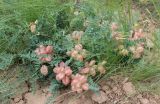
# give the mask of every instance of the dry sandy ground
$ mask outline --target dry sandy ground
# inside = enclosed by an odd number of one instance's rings
[[[55,102],[51,104],[160,104],[160,96],[151,94],[147,92],[145,92],[141,93],[136,90],[134,85],[129,81],[128,82],[128,78],[126,78],[119,76],[113,76],[106,80],[101,81],[99,85],[100,85],[100,89],[99,93],[94,93],[90,91],[83,93],[84,94],[69,93],[67,93],[71,91],[62,91],[60,95],[57,97]],[[26,92],[21,95],[15,96],[17,97],[12,98],[11,103],[12,104],[45,104],[45,103],[50,95],[50,94],[47,89],[48,88],[41,88],[34,94],[30,92]]]

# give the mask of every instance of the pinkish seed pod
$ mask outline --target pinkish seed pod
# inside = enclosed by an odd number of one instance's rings
[[[133,59],[137,59],[141,58],[141,54],[136,52],[134,53],[133,54]]]
[[[72,36],[71,34],[72,39],[77,40],[77,37],[78,31],[73,31]]]
[[[81,75],[82,74],[88,74],[90,70],[91,69],[87,67],[80,70]]]
[[[49,45],[46,47],[46,53],[48,54],[52,54],[53,50],[53,47]]]
[[[143,46],[138,46],[136,50],[138,53],[143,53],[144,51],[144,50]]]
[[[86,91],[89,90],[89,85],[90,84],[86,83],[82,85],[82,89]]]
[[[41,55],[40,49],[38,48],[34,51],[36,54],[37,55]]]
[[[59,81],[63,79],[65,76],[65,74],[64,73],[60,73],[56,75],[56,79]]]
[[[101,74],[105,74],[106,70],[105,69],[101,64],[99,67],[98,65],[98,70],[100,73]]]
[[[71,56],[74,57],[76,57],[78,53],[78,51],[74,50],[71,52]]]
[[[129,47],[129,50],[133,53],[134,53],[136,49],[133,45],[132,47]]]
[[[47,56],[45,59],[46,62],[48,62],[52,61],[52,57],[51,56]]]
[[[30,30],[33,34],[36,30],[36,24],[32,22],[31,24],[30,22]]]
[[[83,89],[79,88],[80,89],[76,89],[78,93],[82,93]]]
[[[54,73],[60,73],[59,67],[56,66],[53,70]]]
[[[95,65],[96,61],[95,60],[91,60],[89,64],[89,66],[91,66]]]
[[[84,48],[83,47],[82,44],[78,44],[76,45],[75,46],[75,50],[80,51]]]
[[[77,60],[82,61],[83,61],[84,57],[83,56],[78,54],[76,57]]]
[[[48,67],[46,65],[42,65],[41,69],[40,70],[41,74],[45,76],[48,74]]]
[[[79,35],[81,36],[85,33],[83,31],[79,31]]]
[[[66,52],[67,55],[70,56],[71,55],[71,51]]]
[[[95,68],[91,68],[89,73],[91,74],[89,75],[95,76],[96,74]]]
[[[66,66],[64,62],[60,62],[59,65],[61,67],[65,67]]]
[[[70,82],[69,76],[68,78],[67,76],[62,79],[62,83],[65,85],[68,85]]]
[[[81,54],[84,58],[87,56],[87,51],[84,49],[82,49]]]
[[[85,62],[85,67],[90,67],[89,64],[89,62]]]
[[[65,75],[70,76],[72,73],[72,71],[70,67],[66,67],[65,70]]]
[[[46,48],[42,45],[39,46],[40,54],[48,54],[46,52]]]
[[[114,21],[111,25],[111,29],[112,31],[116,31],[118,28],[117,22],[116,24]]]

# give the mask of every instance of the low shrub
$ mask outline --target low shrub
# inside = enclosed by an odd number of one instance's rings
[[[28,9],[23,11],[23,12],[20,11],[16,12],[15,17],[11,18],[7,20],[0,21],[2,27],[0,30],[1,36],[0,43],[4,45],[0,50],[1,54],[0,61],[1,70],[8,69],[12,70],[13,66],[17,65],[25,67],[22,72],[18,73],[17,79],[21,79],[21,83],[22,82],[26,81],[32,85],[35,85],[35,82],[38,81],[44,82],[48,81],[51,83],[49,88],[51,93],[56,93],[60,89],[69,88],[75,92],[81,93],[81,92],[89,90],[98,91],[97,79],[98,80],[125,67],[130,67],[134,64],[139,62],[143,56],[146,46],[146,42],[145,33],[141,27],[136,25],[130,24],[117,18],[121,15],[114,12],[107,11],[97,11],[97,10],[92,3],[85,1],[86,2],[78,3],[68,2],[64,4],[58,2],[54,2],[57,7],[53,6],[54,11],[50,8],[38,8],[46,12],[37,11],[37,16],[31,17],[23,14],[24,11],[28,14]],[[8,10],[8,14],[14,11]],[[26,73],[26,77],[24,79],[24,72]],[[14,94],[10,94],[6,96],[8,97]],[[5,93],[7,92],[2,92],[0,95]],[[36,12],[33,9],[32,13]],[[42,2],[41,7],[44,6]]]

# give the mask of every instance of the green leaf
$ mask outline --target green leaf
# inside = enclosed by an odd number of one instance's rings
[[[13,58],[14,60],[14,55],[5,53],[1,53],[0,56],[0,69],[3,70],[7,69],[11,64],[12,66]]]
[[[98,92],[100,88],[99,87],[97,83],[96,84],[90,76],[88,79],[89,87],[89,89],[95,92]]]

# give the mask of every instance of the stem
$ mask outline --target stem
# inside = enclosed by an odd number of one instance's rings
[[[58,97],[57,97],[55,101],[64,96],[68,94],[76,92],[77,91],[70,91],[68,92],[63,94]]]

